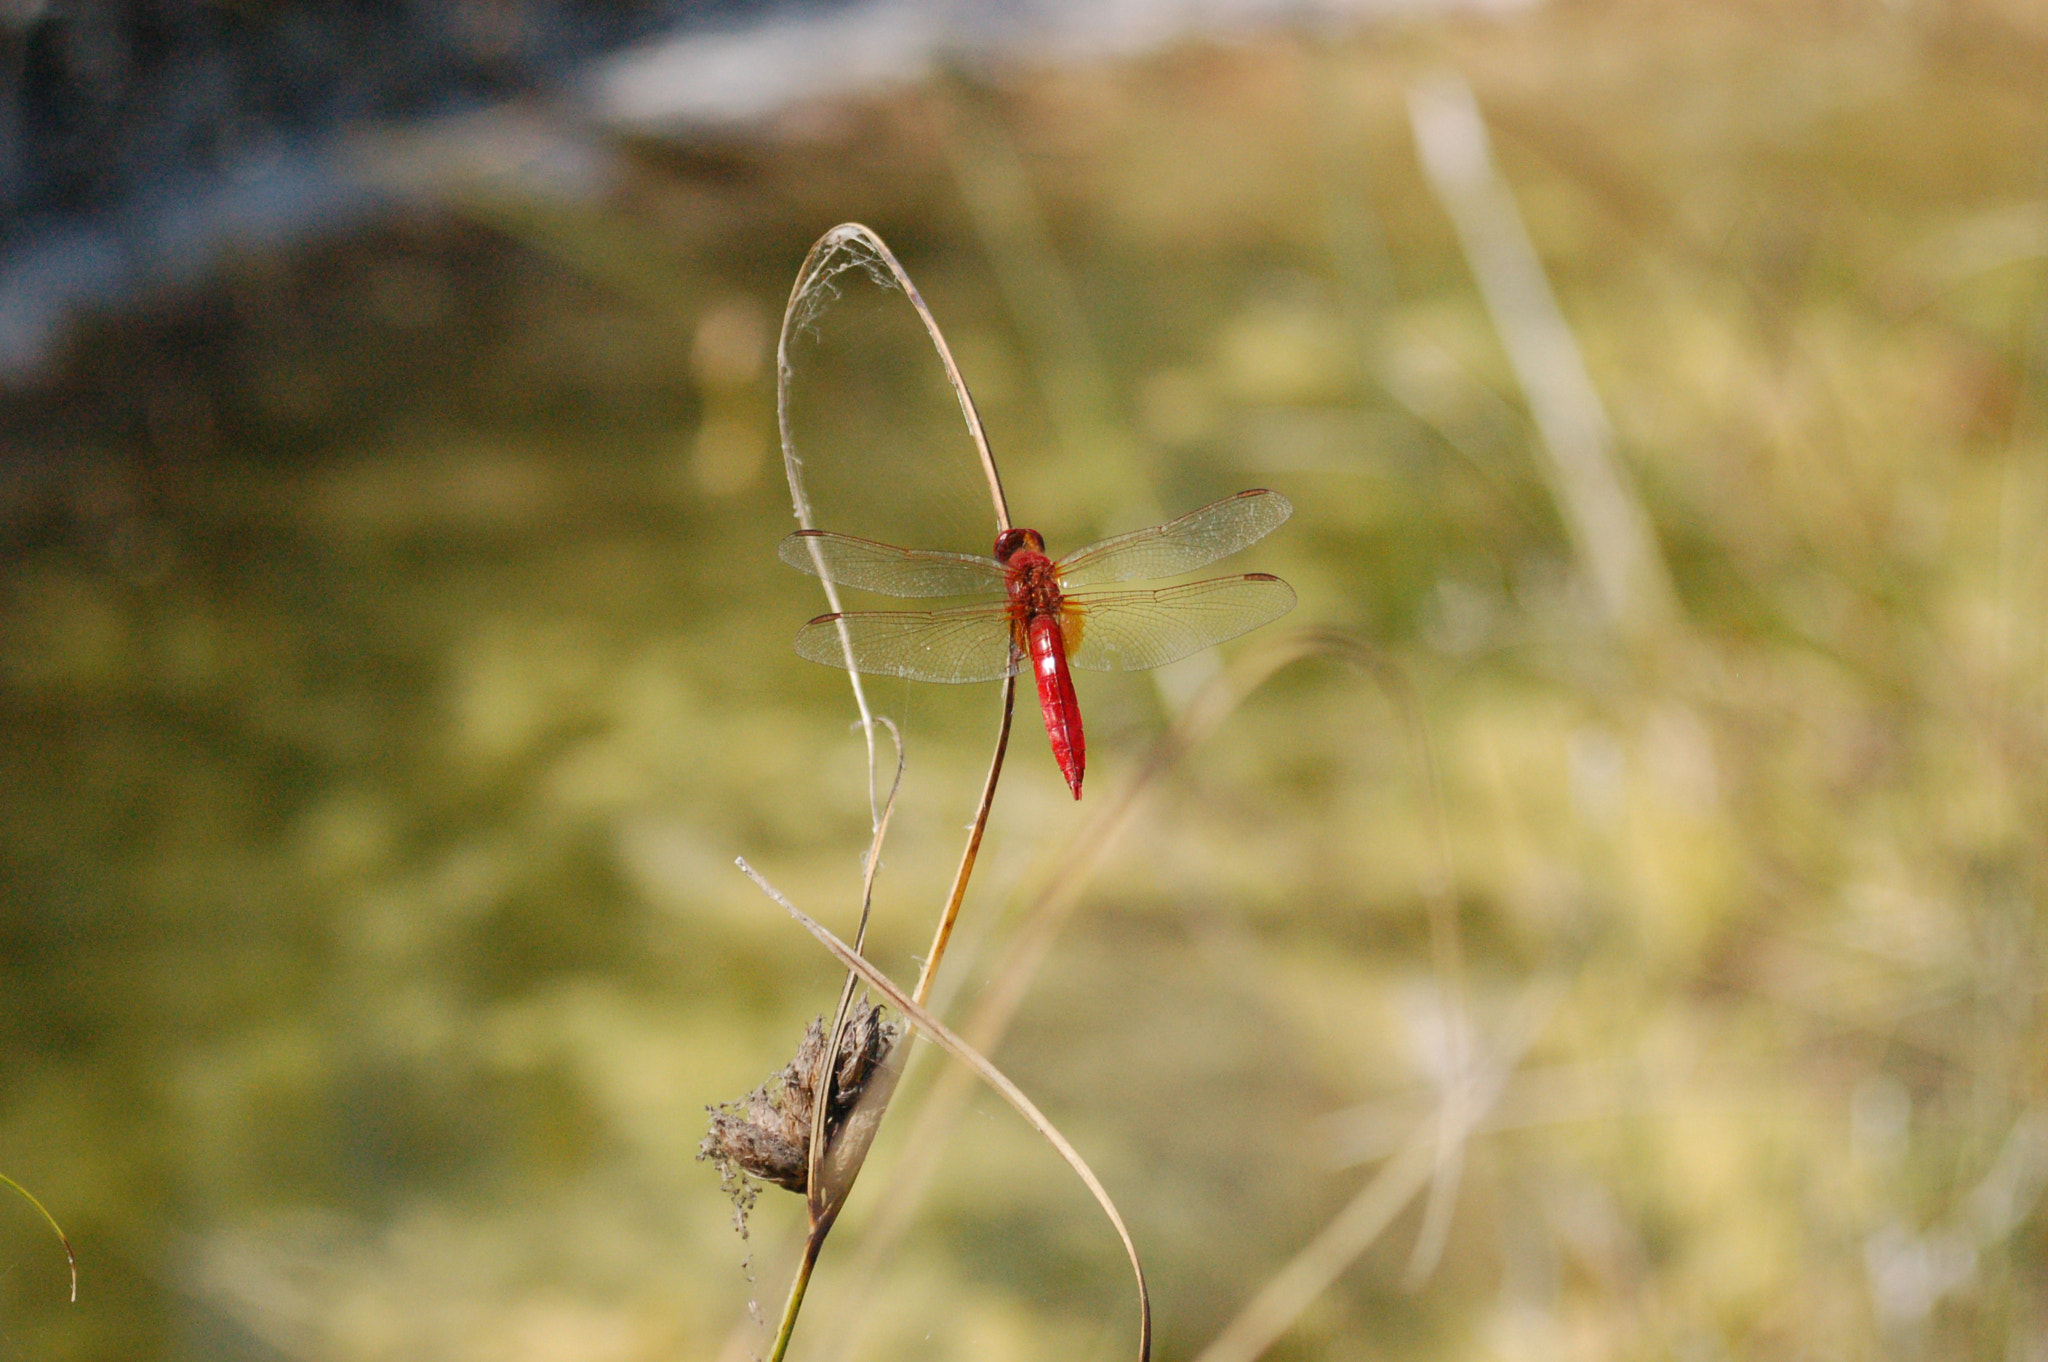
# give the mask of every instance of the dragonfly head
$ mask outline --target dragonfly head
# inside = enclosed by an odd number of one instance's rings
[[[1037,531],[1024,528],[1011,528],[1000,533],[995,541],[993,555],[998,562],[1007,565],[1016,554],[1023,551],[1028,551],[1044,554],[1043,539]]]

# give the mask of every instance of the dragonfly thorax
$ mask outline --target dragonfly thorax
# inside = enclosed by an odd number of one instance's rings
[[[1052,560],[1037,547],[1023,547],[1015,550],[1002,560],[1006,571],[1006,591],[1017,620],[1024,623],[1038,616],[1055,614],[1060,610],[1062,595],[1058,572]],[[1035,533],[1025,530],[1034,544],[1040,542]]]

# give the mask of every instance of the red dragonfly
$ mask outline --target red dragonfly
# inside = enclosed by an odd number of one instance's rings
[[[824,531],[801,530],[780,541],[779,556],[792,566],[839,584],[897,597],[994,596],[1001,599],[944,610],[835,613],[813,619],[796,635],[796,651],[808,660],[868,673],[939,683],[978,682],[1014,675],[1030,658],[1053,754],[1076,799],[1080,798],[1085,759],[1083,727],[1068,667],[1125,672],[1161,666],[1270,622],[1290,610],[1297,599],[1287,582],[1259,572],[1152,589],[1074,592],[1085,584],[1171,576],[1197,569],[1258,541],[1286,520],[1292,506],[1277,492],[1261,489],[1239,493],[1161,525],[1105,539],[1054,561],[1037,530],[1010,528],[996,538],[992,557],[908,549]]]

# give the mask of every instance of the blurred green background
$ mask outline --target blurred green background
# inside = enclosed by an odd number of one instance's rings
[[[516,196],[487,181],[341,241],[232,259],[195,291],[81,330],[58,368],[0,399],[10,470],[0,499],[0,1169],[40,1194],[79,1248],[81,1299],[65,1305],[62,1255],[27,1206],[0,1197],[0,1355],[25,1358],[627,1359],[747,1357],[780,1304],[800,1208],[771,1190],[744,1241],[697,1147],[704,1109],[761,1081],[837,994],[830,962],[731,868],[737,855],[844,930],[868,817],[845,680],[789,651],[820,593],[772,553],[791,521],[775,445],[773,342],[789,283],[811,240],[839,220],[871,223],[902,257],[953,343],[1004,462],[1013,510],[1060,550],[1258,485],[1291,497],[1295,520],[1229,567],[1287,576],[1302,602],[1281,626],[1353,630],[1408,679],[1440,783],[1447,852],[1401,712],[1371,680],[1327,662],[1287,669],[1169,774],[1088,889],[997,1060],[1063,1125],[1124,1207],[1154,1276],[1162,1358],[1192,1358],[1412,1140],[1455,1118],[1434,1217],[1416,1199],[1361,1243],[1270,1351],[1275,1358],[2048,1357],[2048,1049],[2042,759],[2048,734],[2048,25],[2033,4],[1686,5],[1614,2],[1177,43],[1139,56],[994,64],[716,137],[620,136],[628,173],[597,202]],[[863,1255],[934,1063],[923,1059],[823,1262],[794,1355],[999,1360],[1128,1356],[1132,1290],[1111,1232],[1049,1152],[991,1099],[952,1132],[901,1238]],[[1090,795],[1069,801],[1027,708],[943,994],[956,1015],[986,986],[1028,900],[1215,661],[1152,676],[1084,677]],[[985,761],[997,690],[882,684],[876,702],[910,733],[909,787],[883,880],[873,955],[912,978]],[[921,355],[876,336],[867,383],[814,384],[814,438],[865,459],[827,523],[918,539],[928,490],[910,433],[945,428]],[[1439,886],[1454,904],[1461,964],[1447,974],[1426,910]],[[1519,222],[1554,293],[1560,327],[1514,271]],[[1498,179],[1476,151],[1447,71],[1470,83]],[[1553,461],[1591,450],[1591,494]]]

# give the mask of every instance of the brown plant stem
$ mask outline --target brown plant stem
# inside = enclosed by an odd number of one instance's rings
[[[1013,722],[1016,679],[1014,674],[1003,679],[1001,718],[996,746],[977,809],[953,882],[912,996],[920,1004],[926,1003],[940,961],[945,952],[976,861],[991,810]]]

